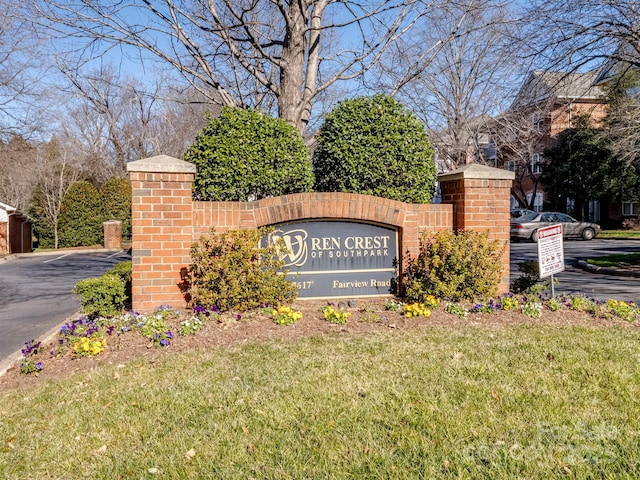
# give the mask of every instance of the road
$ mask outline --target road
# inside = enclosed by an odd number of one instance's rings
[[[0,360],[21,349],[28,339],[40,339],[52,329],[60,325],[71,315],[79,311],[79,300],[70,292],[79,280],[100,276],[115,264],[131,258],[125,251],[92,253],[76,252],[57,253],[49,255],[22,255],[0,264]]]
[[[580,293],[593,298],[604,300],[611,298],[640,304],[640,278],[612,276],[608,275],[588,273],[576,267],[578,260],[584,260],[614,253],[627,253],[640,252],[640,240],[630,240],[595,239],[591,241],[564,241],[565,271],[555,275],[559,283],[555,288],[556,294],[571,294]],[[537,260],[537,244],[526,242],[520,243],[511,243],[511,281],[519,277],[518,263],[528,260]]]

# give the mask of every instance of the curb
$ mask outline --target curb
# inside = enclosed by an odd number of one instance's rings
[[[640,270],[628,270],[612,267],[601,267],[594,265],[590,264],[583,260],[579,260],[577,263],[577,267],[585,271],[592,273],[604,274],[607,275],[625,277],[635,277],[640,278]]]
[[[76,312],[65,319],[62,324],[59,325],[52,328],[43,335],[41,339],[35,339],[43,344],[47,344],[57,335],[60,330],[61,326],[77,318],[83,314],[80,312]],[[0,359],[0,378],[11,368],[23,358],[21,349],[3,359]]]

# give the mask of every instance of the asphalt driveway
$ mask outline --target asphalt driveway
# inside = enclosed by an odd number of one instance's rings
[[[41,339],[49,332],[57,328],[72,315],[79,311],[79,300],[70,292],[79,280],[99,276],[116,264],[130,259],[130,255],[125,251],[68,251],[49,254],[34,254],[20,255],[7,261],[0,261],[0,362],[22,348],[28,339]]]

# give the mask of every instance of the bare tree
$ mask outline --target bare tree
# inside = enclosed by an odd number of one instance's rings
[[[536,117],[538,113],[545,114],[549,111],[545,104],[534,111],[530,110],[510,110],[498,116],[493,119],[492,132],[497,148],[497,164],[502,167],[515,173],[515,177],[511,190],[512,197],[518,202],[519,207],[533,209],[537,193],[541,190],[540,172],[531,160],[532,154],[543,151],[549,121],[541,117],[539,122],[532,122],[532,116]]]
[[[0,201],[7,203],[17,208],[20,212],[25,213],[28,211],[29,201],[32,191],[33,176],[36,165],[37,153],[37,147],[27,141],[21,137],[15,136],[6,143],[0,142],[0,164],[2,165],[0,177]]]
[[[124,2],[65,0],[30,0],[24,3],[26,15],[59,40],[60,49],[79,64],[91,61],[113,48],[121,48],[124,55],[134,55],[139,60],[153,58],[171,67],[186,79],[190,85],[211,100],[224,105],[258,107],[266,110],[275,105],[278,114],[303,132],[311,116],[315,98],[338,81],[358,78],[374,66],[389,46],[436,10],[434,5],[450,1],[398,0],[380,0],[365,3],[346,0],[303,0],[292,2],[281,0],[135,0]]]
[[[430,18],[430,29],[418,32],[425,45],[438,45],[437,49],[432,49],[429,61],[420,66],[415,62],[416,54],[399,42],[393,48],[394,57],[387,62],[384,78],[393,92],[422,119],[428,127],[444,169],[449,169],[471,162],[487,162],[487,157],[482,153],[489,149],[491,116],[504,108],[504,102],[510,97],[516,66],[512,40],[516,26],[513,13],[504,2],[493,0],[468,0],[449,5]],[[399,63],[408,65],[403,68],[397,69]],[[438,43],[438,39],[448,39],[447,41]]]
[[[126,175],[126,163],[157,154],[167,154],[179,157],[193,141],[197,133],[206,123],[206,111],[214,114],[219,111],[219,106],[210,104],[207,99],[189,89],[179,92],[168,86],[162,76],[144,84],[131,77],[120,78],[115,68],[105,67],[82,76],[70,69],[63,70],[71,86],[67,90],[67,101],[61,115],[65,119],[61,122],[59,138],[65,143],[79,142],[82,146],[80,161],[87,177],[98,183],[112,177],[122,177]]]
[[[162,97],[159,110],[153,118],[149,127],[149,142],[154,154],[165,154],[180,158],[191,144],[195,141],[197,135],[207,123],[209,118],[217,116],[220,112],[220,106],[212,103],[191,88],[185,90],[165,92]]]
[[[54,248],[58,249],[58,228],[63,199],[71,186],[81,178],[81,171],[76,164],[77,152],[76,145],[63,144],[53,138],[44,149],[36,171],[36,186],[34,191],[40,220],[46,223],[54,235]]]
[[[75,106],[70,109],[69,116],[73,121],[72,127],[79,139],[83,141],[87,155],[105,166],[109,172],[108,176],[123,176],[126,171],[126,162],[149,156],[151,149],[147,142],[149,126],[153,117],[156,100],[155,91],[150,93],[137,82],[130,78],[120,79],[114,69],[102,68],[80,77],[73,69],[64,69],[63,72],[72,86],[71,95],[77,99]],[[67,136],[72,137],[74,132],[67,129]]]
[[[523,23],[526,27],[522,39],[531,48],[532,54],[541,67],[573,71],[584,68],[594,68],[605,62],[610,60],[640,67],[640,3],[634,0],[531,0]]]
[[[608,107],[608,112],[605,124],[604,134],[609,142],[609,148],[614,157],[620,160],[623,165],[628,166],[635,165],[637,171],[640,171],[640,69],[627,69],[625,65],[618,65],[617,70],[603,86]]]
[[[38,98],[38,90],[37,83],[39,79],[38,72],[41,66],[33,54],[36,44],[28,29],[24,29],[24,21],[19,19],[17,12],[20,2],[16,0],[3,0],[0,4],[0,139],[7,140],[16,135],[27,136],[38,129],[42,125],[42,121],[35,106]]]

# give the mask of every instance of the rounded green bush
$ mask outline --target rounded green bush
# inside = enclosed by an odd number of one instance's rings
[[[79,281],[75,286],[73,292],[80,297],[80,302],[82,307],[82,311],[91,317],[112,317],[120,313],[125,307],[127,299],[125,280],[118,274],[105,274],[100,277],[87,279]]]
[[[403,280],[407,302],[424,302],[428,296],[454,301],[469,300],[492,297],[496,295],[502,272],[501,260],[504,249],[497,240],[490,240],[488,232],[466,231],[453,232],[449,231],[431,232],[422,232],[419,254],[415,259],[408,257],[405,264]]]
[[[299,192],[310,191],[313,185],[313,175],[309,151],[300,135],[294,127],[282,119],[274,118],[252,109],[224,108],[219,117],[210,119],[209,123],[198,135],[194,143],[183,156],[184,160],[193,163],[197,166],[193,194],[196,200],[225,201],[246,201]]]
[[[185,287],[192,304],[207,308],[216,307],[221,311],[235,310],[240,311],[250,310],[267,304],[274,305],[282,305],[293,301],[297,295],[296,285],[286,278],[287,270],[283,271],[284,261],[278,254],[277,245],[259,246],[261,239],[268,232],[264,229],[256,230],[231,230],[219,234],[213,229],[208,237],[202,237],[199,242],[193,245],[191,251],[192,262],[189,269]]]
[[[366,194],[378,196],[410,203],[429,203],[435,191],[436,171],[431,144],[424,126],[416,116],[405,110],[401,104],[391,97],[384,94],[344,101],[328,114],[318,136],[318,146],[314,154],[313,163],[316,182],[313,188],[317,191],[335,191]]]

